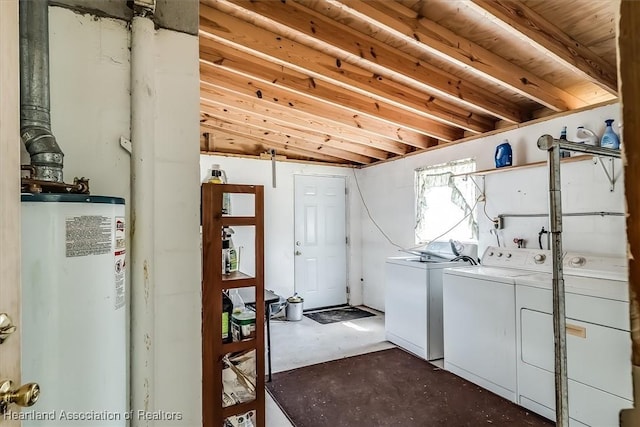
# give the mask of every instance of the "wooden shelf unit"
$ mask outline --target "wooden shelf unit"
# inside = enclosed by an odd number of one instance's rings
[[[250,411],[255,411],[256,427],[265,427],[265,359],[265,347],[264,324],[265,314],[264,291],[264,186],[204,183],[202,187],[202,228],[203,248],[202,311],[202,405],[203,427],[222,427],[226,418],[235,415],[242,415]],[[227,343],[222,343],[222,290],[252,286],[255,291],[256,305],[256,332],[255,339],[246,341]],[[222,406],[223,386],[222,382],[223,358],[225,354],[255,349],[256,377],[256,397],[252,401],[226,407]],[[222,269],[222,228],[228,226],[251,226],[255,228],[255,277],[238,272],[225,276]],[[254,195],[254,215],[250,217],[222,216],[223,193],[242,193]]]

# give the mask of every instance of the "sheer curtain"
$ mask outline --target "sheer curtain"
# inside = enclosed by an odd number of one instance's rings
[[[478,234],[477,214],[474,210],[477,198],[477,188],[473,181],[464,175],[474,171],[476,167],[475,161],[471,158],[433,166],[415,169],[416,216],[415,237],[418,244],[426,243],[436,238],[440,240],[454,239],[464,241],[477,240]],[[468,217],[456,226],[454,226],[466,216]],[[451,228],[450,232],[444,233]]]

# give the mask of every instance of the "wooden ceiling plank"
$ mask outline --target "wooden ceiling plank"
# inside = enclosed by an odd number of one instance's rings
[[[407,54],[403,54],[373,38],[353,30],[295,2],[255,1],[249,2],[242,0],[209,0],[205,2],[224,12],[249,21],[264,28],[264,31],[284,35],[289,41],[325,52],[332,58],[331,65],[337,57],[342,61],[370,71],[384,78],[397,81],[407,86],[423,90],[427,94],[476,109],[480,109],[489,114],[516,122],[522,121],[523,114],[515,104],[480,87],[456,78],[433,66]]]
[[[219,129],[213,129],[209,126],[204,126],[200,128],[202,133],[211,133],[216,142],[216,151],[202,152],[203,154],[226,155],[230,155],[235,156],[240,155],[248,157],[254,156],[257,157],[271,149],[276,149],[277,157],[284,156],[288,159],[295,159],[325,164],[334,164],[344,166],[349,161],[322,154],[309,152],[291,147],[284,147],[279,144],[276,144],[233,133],[229,133]]]
[[[254,141],[266,150],[275,149],[278,154],[290,157],[302,156],[309,159],[314,159],[321,162],[338,163],[345,163],[352,164],[352,161],[338,157],[332,156],[314,151],[310,151],[289,145],[274,141],[268,140],[232,130],[226,129],[220,129],[208,124],[206,124],[200,127],[205,131],[223,132],[240,140]],[[225,145],[220,144],[222,148]],[[240,153],[243,151],[234,151]],[[234,152],[232,149],[228,151]]]
[[[325,144],[319,144],[308,141],[302,138],[287,135],[269,130],[262,130],[246,125],[234,123],[215,118],[211,118],[201,124],[201,128],[209,126],[216,129],[221,129],[256,139],[278,144],[284,147],[293,147],[299,150],[303,150],[311,153],[316,152],[338,158],[361,164],[370,164],[372,161],[369,157],[330,147]]]
[[[364,75],[359,71],[354,73],[348,70],[343,70],[342,76],[363,86],[394,94],[396,101],[403,100],[402,107],[396,102],[389,102],[388,98],[373,98],[358,92],[348,91],[344,88],[312,77],[275,63],[254,57],[249,54],[227,46],[218,45],[214,47],[215,42],[202,36],[200,58],[206,62],[227,69],[232,70],[278,84],[287,85],[295,90],[329,99],[337,94],[351,98],[356,105],[369,105],[369,111],[377,112],[380,104],[410,119],[409,115],[420,116],[411,122],[418,123],[432,123],[442,129],[446,126],[458,127],[478,133],[494,129],[494,122],[491,118],[472,113],[452,105],[442,105],[440,100],[430,97],[392,81],[378,78],[373,75]],[[320,95],[324,91],[329,91],[329,95]]]
[[[434,139],[416,132],[399,128],[378,120],[370,120],[370,123],[357,123],[353,120],[345,119],[342,115],[324,116],[315,111],[299,108],[292,108],[289,104],[263,98],[257,100],[255,92],[248,95],[227,87],[223,82],[215,82],[211,81],[201,84],[201,96],[215,101],[221,99],[241,105],[246,105],[246,110],[261,109],[270,113],[275,112],[290,117],[294,117],[317,125],[337,129],[336,132],[349,135],[353,138],[372,138],[381,144],[380,148],[393,152],[407,150],[407,145],[425,149]]]
[[[257,90],[262,90],[266,86],[277,87],[307,98],[312,98],[320,101],[349,109],[356,112],[387,121],[399,126],[411,128],[416,131],[439,139],[454,140],[459,138],[463,130],[434,121],[428,118],[383,102],[377,102],[370,98],[338,88],[325,82],[307,78],[300,79],[286,73],[286,70],[280,71],[271,71],[263,69],[256,64],[252,67],[249,63],[240,64],[236,61],[225,61],[214,64],[208,61],[206,54],[202,54],[201,65],[201,72],[210,73],[213,68],[226,70],[247,81],[252,81]]]
[[[201,98],[201,110],[209,106],[220,107],[234,107],[249,114],[255,114],[262,117],[268,117],[279,122],[301,127],[317,133],[324,133],[356,143],[376,148],[396,154],[403,154],[407,152],[408,145],[385,138],[367,136],[355,129],[333,122],[294,111],[253,102],[255,98],[230,91],[223,87],[216,87],[209,85],[207,93],[202,94],[206,96]]]
[[[335,57],[261,28],[213,8],[202,5],[200,23],[201,42],[204,37],[209,38],[219,45],[225,45],[249,54],[253,57],[298,71],[314,79],[318,82],[322,81],[365,96],[378,102],[383,101],[405,110],[419,112],[442,122],[453,123],[457,126],[478,132],[487,131],[486,127],[479,127],[476,119],[479,115],[465,110],[465,114],[459,114],[461,107],[451,103],[447,104],[442,100],[407,86],[406,90],[413,93],[419,102],[413,101],[401,92],[389,89],[384,83],[393,81],[377,73],[350,64]],[[477,98],[457,80],[447,79],[447,86],[467,100]],[[510,120],[523,120],[523,114],[514,103],[504,117]],[[500,106],[500,101],[482,94],[483,103],[488,103]],[[432,102],[436,98],[440,102]]]
[[[252,113],[248,114],[232,107],[205,105],[201,105],[201,113],[205,119],[209,117],[217,118],[221,120],[252,127],[259,130],[263,130],[267,129],[271,131],[302,139],[313,144],[323,144],[327,146],[374,158],[380,160],[385,159],[389,157],[389,153],[372,147],[354,143],[325,134],[310,131],[288,123],[284,124],[274,119],[267,116],[260,116]]]
[[[617,95],[617,71],[615,67],[572,38],[566,33],[522,3],[511,0],[470,0],[469,5],[491,19],[500,23],[502,27],[512,32],[516,32],[520,37],[524,35],[536,48],[550,54],[567,66],[583,75],[592,82],[606,90],[613,95]]]
[[[208,137],[212,140],[216,142],[206,149],[201,149],[201,153],[214,153],[237,154],[242,154],[255,155],[259,156],[261,152],[265,151],[267,148],[262,146],[259,142],[252,140],[239,138],[239,137],[227,135],[223,135],[220,131],[212,129],[208,127],[201,127],[201,146]]]
[[[320,99],[275,84],[258,79],[253,79],[201,61],[201,77],[202,81],[223,82],[229,88],[262,100],[267,103],[272,103],[289,106],[293,109],[303,109],[320,115],[360,126],[360,122],[366,122],[370,126],[375,126],[375,123],[383,120],[397,128],[407,128],[434,138],[449,140],[459,139],[461,134],[460,130],[435,123],[412,123],[399,112],[386,109],[380,104],[379,115],[369,114],[354,108],[349,108],[338,103],[348,101],[345,97],[347,95],[336,94],[337,98]],[[418,141],[418,148],[425,148],[429,145],[430,139],[423,142]],[[416,142],[406,142],[415,146]]]
[[[321,121],[329,120],[341,125],[348,127],[354,131],[360,130],[364,133],[376,136],[391,137],[398,141],[403,141],[406,145],[418,148],[426,148],[432,145],[436,139],[371,118],[352,113],[347,110],[324,105],[313,100],[308,101],[295,97],[291,97],[284,93],[273,93],[279,96],[278,98],[267,97],[257,98],[254,91],[247,89],[244,85],[231,87],[235,83],[221,83],[225,85],[224,89],[246,97],[252,97],[254,102],[268,108],[282,108],[291,115],[300,114],[312,116]],[[218,92],[222,87],[205,80],[201,80],[201,97],[215,100]],[[207,78],[203,74],[200,78]]]
[[[298,137],[316,143],[322,142],[327,145],[347,151],[368,156],[380,160],[390,157],[390,153],[386,151],[373,147],[356,143],[327,134],[321,134],[317,132],[313,132],[290,123],[281,122],[268,117],[226,106],[216,105],[208,102],[200,104],[201,118],[213,117],[237,123],[250,123],[258,128],[271,130],[275,132],[279,132]]]
[[[420,16],[411,9],[397,2],[373,2],[361,0],[328,0],[327,3],[336,6],[350,15],[363,19],[367,17],[372,24],[406,43],[427,53],[441,58],[539,103],[555,111],[563,111],[586,106],[585,102],[505,59],[471,41],[460,36],[431,20]]]

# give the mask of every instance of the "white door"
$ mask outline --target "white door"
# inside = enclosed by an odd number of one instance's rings
[[[20,353],[20,236],[20,183],[19,179],[20,151],[19,116],[18,33],[18,0],[0,0],[0,50],[2,57],[0,64],[0,93],[2,97],[0,104],[0,240],[2,244],[0,248],[0,313],[8,313],[17,329],[0,346],[0,380],[11,379],[14,388],[19,387],[21,378]],[[0,416],[0,425],[9,427],[20,426],[20,421],[11,421],[11,416]],[[14,414],[19,410],[13,405],[8,408]]]
[[[295,262],[295,291],[304,298],[304,309],[341,305],[347,303],[347,267],[346,207],[345,181],[344,177],[313,176],[297,175],[294,177],[295,197],[294,207],[295,213],[295,240],[294,244]]]

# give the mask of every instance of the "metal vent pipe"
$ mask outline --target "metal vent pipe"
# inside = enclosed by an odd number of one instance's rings
[[[50,106],[49,63],[48,0],[20,0],[19,7],[20,59],[20,119],[21,137],[31,158],[31,164],[35,170],[35,179],[57,182],[63,182],[63,159],[64,155],[51,131]]]

